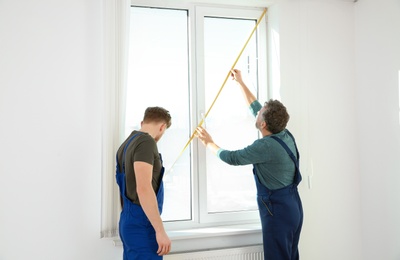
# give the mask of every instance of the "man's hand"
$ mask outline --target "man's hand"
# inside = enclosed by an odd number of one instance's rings
[[[203,144],[207,147],[207,146],[209,143],[213,143],[212,137],[210,135],[203,127],[200,126],[196,128],[196,137],[200,139]]]
[[[171,249],[171,242],[168,236],[165,231],[161,232],[157,232],[156,235],[156,239],[159,247],[158,248],[157,254],[160,256],[161,256],[165,255],[169,253]]]
[[[238,84],[243,83],[242,74],[241,76],[241,71],[237,69],[233,69],[231,70],[231,74],[232,80],[238,81],[236,82],[240,83]]]
[[[217,153],[220,148],[217,144],[215,144],[211,136],[210,135],[203,127],[199,126],[196,129],[196,131],[195,136],[200,139],[203,144],[211,151],[215,154],[217,154]]]
[[[236,81],[240,87],[245,98],[247,105],[250,106],[256,99],[256,97],[251,92],[243,81],[241,73],[241,71],[237,69],[232,69],[231,71],[231,75],[232,79]]]

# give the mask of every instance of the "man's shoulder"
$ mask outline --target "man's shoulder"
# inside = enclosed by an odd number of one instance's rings
[[[145,142],[149,141],[154,142],[154,139],[147,133],[136,130],[133,130],[130,135],[127,137],[125,142],[126,142],[133,138],[132,142],[137,142],[137,141],[141,142]]]

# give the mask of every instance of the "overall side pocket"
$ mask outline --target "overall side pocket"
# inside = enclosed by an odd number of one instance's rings
[[[273,209],[271,201],[266,197],[260,196],[258,196],[257,199],[258,204],[261,216],[274,216],[273,213]]]

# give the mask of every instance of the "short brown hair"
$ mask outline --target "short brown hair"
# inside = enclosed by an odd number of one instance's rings
[[[267,125],[268,130],[272,133],[275,134],[280,132],[284,130],[285,129],[290,117],[285,106],[279,101],[270,99],[269,101],[265,102],[264,107],[265,105],[266,109],[262,114],[263,118]]]
[[[147,123],[150,122],[164,122],[167,124],[167,128],[169,128],[171,125],[171,117],[168,110],[165,109],[161,107],[156,107],[158,106],[154,107],[148,107],[145,111],[143,119],[143,122]]]

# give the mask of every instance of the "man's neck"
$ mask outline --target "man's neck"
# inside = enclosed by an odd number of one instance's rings
[[[149,134],[154,140],[155,138],[155,136],[154,131],[150,125],[142,125],[141,129],[138,131],[143,132]]]
[[[269,131],[265,129],[264,128],[261,132],[262,136],[264,137],[272,135],[273,134]]]

